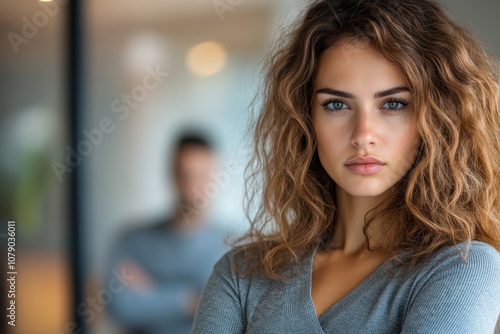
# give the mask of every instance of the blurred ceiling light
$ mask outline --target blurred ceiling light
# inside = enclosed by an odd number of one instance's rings
[[[189,50],[186,57],[186,63],[189,70],[194,74],[201,77],[206,77],[214,75],[221,71],[225,67],[227,60],[227,52],[224,46],[217,42],[213,41],[210,41],[202,43],[196,45]]]
[[[146,66],[151,66],[155,67],[156,65],[160,64],[164,67],[167,58],[166,49],[166,44],[162,37],[152,32],[142,31],[133,34],[129,39],[125,47],[123,60],[126,71],[130,74],[135,75],[144,76]]]
[[[54,0],[37,0],[40,2],[51,2]]]

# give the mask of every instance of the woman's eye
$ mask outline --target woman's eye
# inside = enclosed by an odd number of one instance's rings
[[[344,103],[340,101],[331,101],[326,103],[322,105],[328,109],[333,110],[339,110],[347,108],[347,105]]]
[[[384,104],[383,108],[391,110],[399,110],[404,108],[407,104],[403,103],[404,102],[397,101],[393,100],[395,101],[389,101]]]

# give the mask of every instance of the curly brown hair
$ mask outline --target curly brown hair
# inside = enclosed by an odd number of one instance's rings
[[[258,270],[275,279],[284,279],[280,271],[291,263],[301,261],[314,247],[326,248],[335,228],[335,183],[324,170],[319,160],[311,117],[312,89],[315,70],[320,56],[324,50],[348,39],[367,41],[402,72],[411,91],[421,140],[420,151],[410,171],[390,190],[389,199],[366,214],[364,234],[369,244],[369,228],[375,218],[386,237],[376,248],[394,259],[400,259],[400,254],[410,255],[401,264],[410,268],[426,260],[439,248],[472,240],[484,241],[500,251],[500,144],[499,69],[498,62],[484,50],[479,41],[466,29],[449,17],[441,6],[432,0],[320,0],[311,2],[302,18],[285,38],[280,39],[275,51],[267,59],[260,112],[253,126],[253,155],[246,169],[246,207],[250,230],[234,242],[250,241],[236,247],[244,254],[245,269],[236,263],[234,269],[243,275]],[[256,199],[262,199],[252,217],[251,209]]]

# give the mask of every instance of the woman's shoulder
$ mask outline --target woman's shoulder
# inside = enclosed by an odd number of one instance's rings
[[[242,270],[246,270],[252,261],[258,261],[259,255],[260,254],[258,244],[248,244],[242,245],[234,246],[227,250],[214,265],[214,270],[221,274],[228,275],[233,275],[242,276],[234,269],[238,268]]]
[[[493,247],[486,243],[477,241],[471,241],[441,248],[432,255],[428,260],[421,264],[413,275],[399,280],[405,288],[407,294],[404,300],[406,300],[403,332],[416,332],[424,328],[429,332],[460,332],[472,333],[487,327],[493,329],[500,312],[500,259],[500,253]]]
[[[234,246],[224,253],[214,266],[214,270],[223,275],[228,276],[230,275],[239,280],[251,280],[255,282],[259,282],[267,285],[276,280],[267,275],[263,270],[262,262],[265,255],[265,246],[258,242],[251,242],[243,245]],[[303,262],[299,263],[292,263],[282,268],[276,272],[283,277],[294,276],[293,274],[302,268]],[[282,281],[287,279],[280,280],[278,279],[275,281]]]
[[[448,265],[463,266],[471,265],[475,267],[479,266],[490,267],[500,270],[500,252],[487,243],[474,240],[469,242],[463,242],[456,245],[446,246],[437,251],[430,261],[430,265],[435,265],[436,263],[440,263]]]
[[[220,273],[230,273],[232,268],[234,264],[242,262],[241,261],[242,256],[238,246],[233,246],[223,254],[215,264],[214,266],[214,270],[218,271]]]
[[[252,314],[255,310],[252,305],[254,305],[274,291],[284,291],[289,284],[294,284],[290,282],[285,283],[271,278],[265,274],[258,268],[254,270],[248,271],[253,263],[260,260],[261,254],[258,246],[237,246],[233,247],[224,253],[220,259],[215,263],[213,271],[214,279],[218,285],[228,287],[233,291],[239,295],[240,301],[247,313]]]
[[[478,284],[496,285],[498,289],[498,293],[500,298],[500,252],[487,243],[473,240],[469,242],[463,242],[456,245],[447,246],[443,247],[437,251],[426,261],[419,266],[417,276],[423,281],[434,280],[441,280],[450,284],[469,284],[473,281]]]

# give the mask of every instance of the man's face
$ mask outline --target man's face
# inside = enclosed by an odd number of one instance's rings
[[[215,161],[213,153],[209,149],[193,145],[188,145],[183,147],[177,152],[174,170],[174,181],[177,191],[179,199],[184,205],[192,206],[196,209],[202,209],[197,207],[197,203],[205,203],[206,186],[212,181],[210,172],[214,173],[215,165]]]

